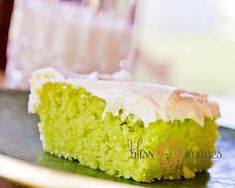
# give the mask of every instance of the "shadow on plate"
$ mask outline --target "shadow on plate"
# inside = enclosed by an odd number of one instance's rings
[[[179,180],[169,180],[157,181],[150,184],[146,183],[142,183],[136,182],[132,180],[110,176],[99,170],[95,170],[85,166],[80,165],[79,161],[75,161],[67,160],[61,157],[57,157],[45,152],[40,156],[39,161],[38,160],[39,165],[54,169],[61,170],[65,172],[68,172],[86,176],[99,178],[102,179],[114,181],[121,183],[125,183],[135,185],[147,187],[160,187],[158,188],[164,187],[162,188],[169,187],[167,188],[176,187],[187,187],[194,188],[206,187],[207,184],[209,180],[209,173],[207,172],[198,173],[196,177],[194,179],[186,180],[185,179]]]

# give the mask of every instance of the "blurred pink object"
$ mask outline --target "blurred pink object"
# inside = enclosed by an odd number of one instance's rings
[[[92,0],[71,0],[67,1],[49,0],[19,0],[16,1],[10,31],[10,36],[8,46],[8,60],[6,75],[5,86],[9,88],[15,88],[28,89],[28,80],[34,70],[50,66],[61,69],[72,71],[78,73],[89,73],[95,71],[103,73],[111,73],[120,70],[119,62],[122,60],[127,60],[132,48],[132,30],[134,21],[135,7],[135,0],[124,1],[120,0],[100,0],[96,1]],[[132,68],[132,61],[122,61],[122,66],[129,70]]]

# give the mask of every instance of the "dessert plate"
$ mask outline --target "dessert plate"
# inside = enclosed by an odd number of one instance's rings
[[[39,134],[37,124],[39,120],[37,116],[29,115],[27,111],[28,92],[18,91],[1,90],[0,93],[0,176],[28,185],[44,187],[86,187],[90,186],[103,187],[136,187],[140,186],[149,187],[197,187],[235,187],[235,152],[234,148],[235,142],[235,130],[223,127],[219,127],[221,138],[217,143],[217,148],[222,154],[222,158],[214,160],[215,163],[213,167],[207,172],[198,173],[195,179],[188,180],[158,181],[150,184],[144,183],[139,183],[132,180],[128,180],[121,178],[112,177],[98,170],[94,170],[80,165],[78,161],[70,161],[50,155],[42,150],[41,142],[39,138]]]

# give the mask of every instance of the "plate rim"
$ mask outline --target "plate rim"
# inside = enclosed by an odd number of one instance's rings
[[[117,188],[121,187],[125,188],[126,187],[141,187],[137,185],[132,185],[123,183],[115,182],[109,180],[105,180],[93,177],[85,176],[83,175],[70,173],[44,167],[35,165],[19,159],[17,159],[0,154],[0,175],[4,178],[9,179],[13,181],[18,182],[24,185],[30,186],[43,187],[99,187],[104,188],[117,187]]]

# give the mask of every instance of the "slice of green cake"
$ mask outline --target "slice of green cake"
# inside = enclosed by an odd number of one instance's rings
[[[44,150],[50,153],[58,156],[62,156],[70,160],[76,159],[83,165],[89,166],[94,169],[99,169],[113,176],[128,178],[143,182],[151,182],[155,180],[168,179],[193,178],[196,172],[208,169],[212,164],[211,156],[216,149],[214,145],[218,135],[217,126],[215,121],[219,116],[219,108],[217,104],[208,100],[206,95],[174,88],[173,87],[122,81],[106,81],[76,78],[76,76],[67,76],[56,70],[51,68],[34,71],[31,81],[31,91],[28,108],[30,113],[37,113],[40,117],[39,129]]]

